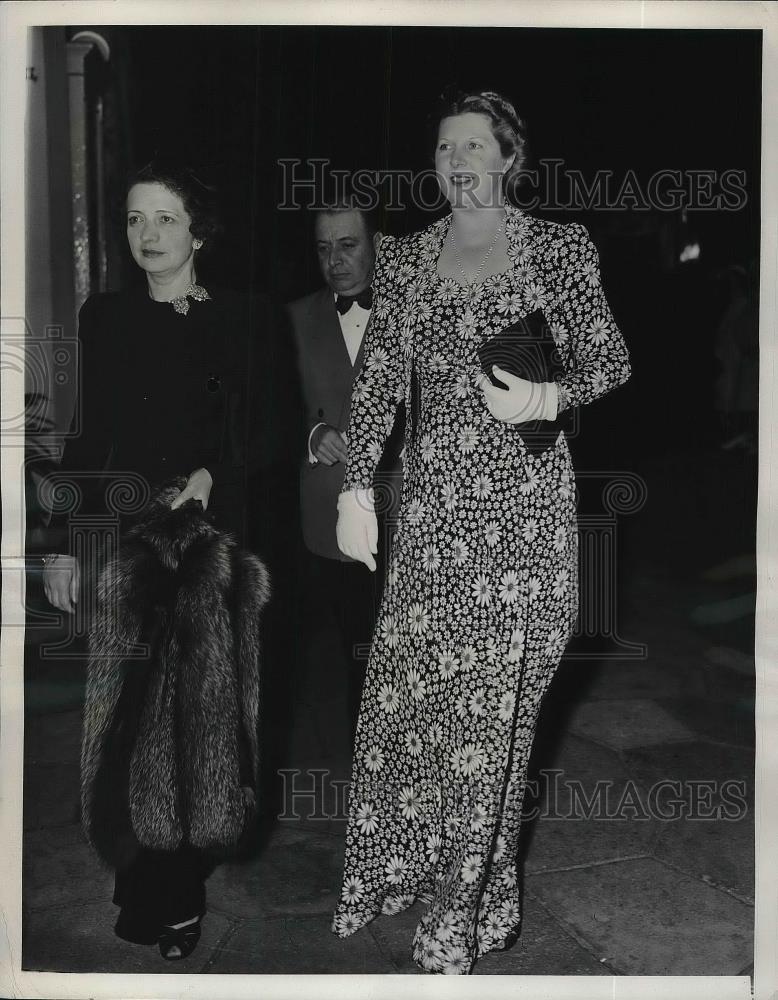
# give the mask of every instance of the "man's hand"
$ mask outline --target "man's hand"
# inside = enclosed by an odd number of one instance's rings
[[[53,607],[71,614],[75,612],[80,582],[80,571],[77,559],[71,555],[60,555],[49,556],[49,560],[45,565],[43,571],[43,585],[46,598]]]
[[[348,456],[345,438],[337,428],[327,424],[323,424],[314,431],[311,438],[311,451],[318,461],[328,466],[341,462],[346,463]]]
[[[184,489],[171,504],[171,509],[175,510],[190,499],[201,500],[203,510],[207,510],[213,480],[207,469],[201,468],[191,474]]]

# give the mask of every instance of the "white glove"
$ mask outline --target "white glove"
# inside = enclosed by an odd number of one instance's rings
[[[523,423],[528,421],[556,419],[558,411],[558,390],[555,382],[536,383],[521,378],[503,370],[497,366],[493,366],[492,371],[496,378],[508,386],[508,389],[502,389],[493,385],[485,375],[480,383],[480,387],[483,392],[487,408],[495,418],[513,424]]]
[[[378,528],[374,507],[373,489],[357,489],[340,493],[337,504],[338,514],[336,529],[337,543],[342,553],[364,563],[372,571],[377,570],[374,556],[377,552]]]

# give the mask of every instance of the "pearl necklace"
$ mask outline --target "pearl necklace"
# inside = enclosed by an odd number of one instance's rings
[[[449,232],[451,244],[457,264],[463,276],[467,286],[471,286],[476,284],[480,275],[495,247],[500,236],[504,229],[507,217],[506,215],[502,221],[495,234],[493,239],[472,279],[469,279],[464,267],[454,235],[454,230],[453,219]]]

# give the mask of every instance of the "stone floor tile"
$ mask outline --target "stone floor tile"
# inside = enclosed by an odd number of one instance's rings
[[[423,970],[419,968],[412,958],[413,939],[416,926],[427,908],[425,904],[418,901],[410,907],[396,914],[390,915],[381,914],[372,921],[367,928],[377,943],[385,959],[391,963],[394,972],[400,974],[423,974]]]
[[[649,817],[646,807],[647,784],[636,780],[619,753],[566,732],[551,745],[541,736],[533,754],[529,777],[536,783],[537,796],[531,786],[525,799],[525,824],[522,830],[521,853],[527,873],[639,855],[648,853],[658,833],[658,823]]]
[[[113,891],[113,874],[101,864],[95,853],[87,843],[79,825],[67,825],[26,831],[23,844],[23,896],[25,907],[30,911],[68,904],[73,906],[110,898]]]
[[[346,819],[334,818],[323,821],[311,817],[298,820],[285,820],[281,817],[278,821],[279,825],[301,830],[319,836],[324,835],[345,841],[347,823]]]
[[[754,909],[717,889],[668,868],[651,858],[558,873],[546,873],[528,878],[527,885],[555,917],[621,975],[737,975],[752,958]]]
[[[131,944],[120,939],[112,932],[118,910],[111,902],[110,893],[103,901],[80,906],[74,911],[71,905],[28,913],[23,924],[22,969],[33,971],[85,972],[188,974],[200,972],[218,943],[225,935],[231,924],[224,916],[209,912],[204,919],[201,940],[192,955],[182,961],[165,961],[156,947]]]
[[[659,824],[659,834],[652,847],[653,855],[750,899],[754,896],[754,748],[738,748],[703,742],[694,742],[644,750],[631,750],[625,754],[628,766],[647,781],[681,782],[680,805],[676,812],[664,795],[659,800],[669,818]],[[692,812],[699,818],[689,817],[696,796],[699,804]]]
[[[754,764],[754,749],[725,746],[702,740],[691,742],[675,743],[647,748],[629,748],[624,751],[624,758],[630,771],[637,777],[652,782],[665,780],[700,781],[713,780],[722,781],[730,779],[744,781],[749,790],[753,788]]]
[[[741,820],[733,822],[724,820],[712,821],[680,820],[663,824],[651,850],[653,856],[674,866],[684,872],[695,875],[715,886],[729,890],[753,904],[755,892],[755,857],[753,812],[748,812]]]
[[[601,777],[610,779],[627,778],[631,775],[620,751],[604,746],[567,730],[555,731],[550,724],[537,733],[531,756],[528,776],[538,781],[540,790],[548,790],[553,783],[553,772],[561,772],[558,782],[561,786],[565,780],[594,781]]]
[[[673,717],[664,709],[651,700],[643,699],[588,702],[578,704],[570,720],[570,728],[576,733],[617,749],[645,746],[694,738],[695,733]]]
[[[574,821],[545,819],[532,826],[529,844],[521,846],[525,874],[531,875],[579,865],[621,860],[650,854],[659,832],[655,823],[636,820],[606,820]]]
[[[516,943],[509,950],[491,952],[478,961],[474,969],[474,974],[491,975],[551,975],[604,976],[612,974],[610,969],[566,932],[543,908],[536,900],[526,893],[523,904],[522,931]]]
[[[313,974],[333,973],[344,974],[391,973],[395,971],[390,961],[384,956],[366,927],[346,939],[342,939],[330,931],[330,914],[322,914],[314,916],[287,916],[264,920],[243,921],[226,943],[214,956],[207,969],[210,974]]]
[[[721,687],[718,688],[718,698],[706,693],[703,698],[687,697],[668,700],[657,698],[657,704],[671,716],[686,725],[701,737],[747,748],[753,746],[755,738],[755,709],[753,688],[749,691],[741,677],[736,677],[741,683],[737,685],[729,698],[721,698]],[[721,673],[730,673],[722,669]]]
[[[344,852],[344,839],[302,829],[282,826],[272,832],[259,857],[247,863],[225,864],[218,867],[207,883],[209,904],[213,909],[232,917],[254,918],[258,916],[331,915],[339,898]]]
[[[688,697],[702,697],[705,692],[705,683],[701,675],[705,668],[698,655],[691,659],[679,656],[670,657],[663,652],[662,656],[650,655],[649,659],[633,661],[616,660],[599,662],[594,664],[584,663],[577,665],[577,669],[590,675],[590,686],[586,692],[589,701]]]

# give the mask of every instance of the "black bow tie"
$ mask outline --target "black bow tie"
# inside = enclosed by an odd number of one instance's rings
[[[372,306],[372,301],[373,297],[372,288],[369,286],[355,296],[337,295],[335,303],[336,308],[339,314],[343,315],[349,310],[355,301],[363,309],[370,310]]]

